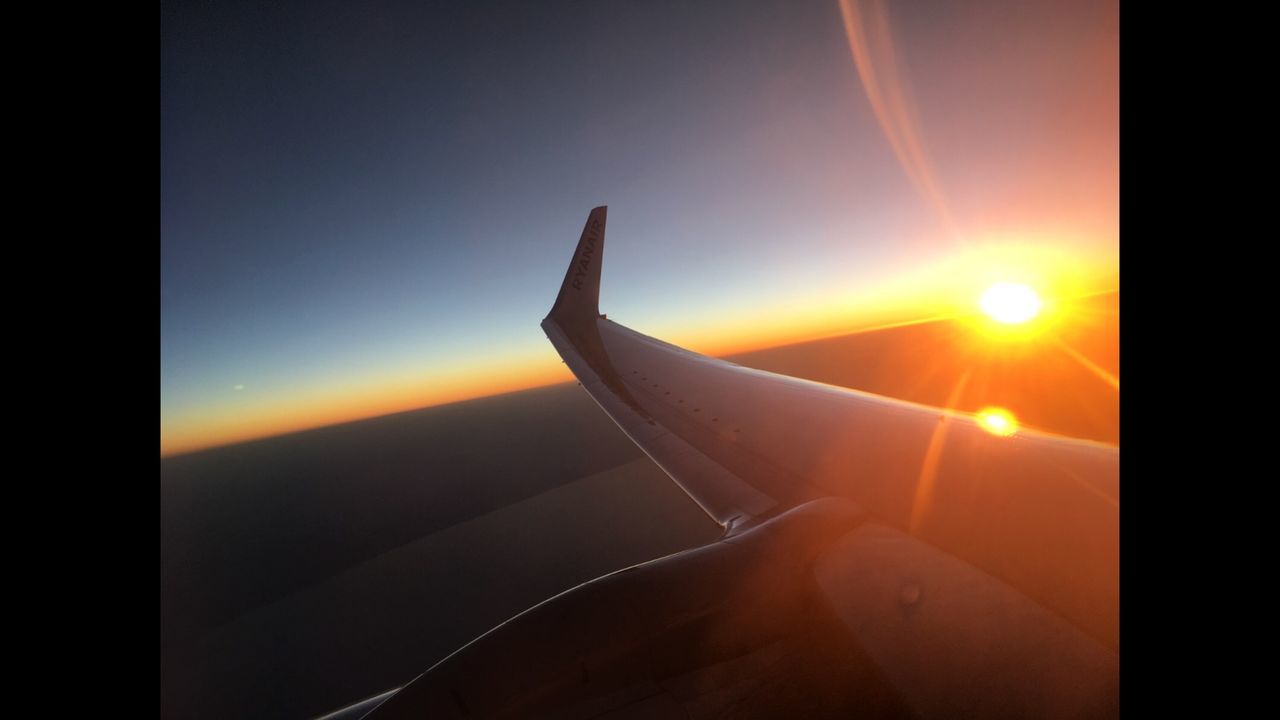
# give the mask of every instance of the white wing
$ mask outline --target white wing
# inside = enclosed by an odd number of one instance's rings
[[[817,497],[849,498],[882,523],[904,530],[998,577],[1066,617],[1112,648],[1118,646],[1118,447],[1027,431],[1003,438],[984,431],[972,416],[755,370],[694,353],[641,334],[605,318],[597,311],[607,208],[592,210],[556,302],[541,326],[571,370],[604,411],[715,520],[733,534]]]

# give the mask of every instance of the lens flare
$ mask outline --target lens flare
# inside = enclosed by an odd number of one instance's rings
[[[1016,417],[1009,411],[1003,408],[995,407],[987,407],[977,413],[976,418],[980,426],[989,433],[1003,437],[1013,436],[1018,431],[1018,423]]]
[[[990,317],[998,322],[1009,324],[1020,324],[1030,321],[1038,315],[1042,307],[1042,301],[1033,289],[1023,284],[1002,282],[992,286],[983,293],[979,302],[981,308]]]
[[[959,237],[960,231],[952,215],[923,139],[903,64],[895,48],[885,0],[840,0],[839,4],[854,62],[872,109],[888,142],[910,180],[921,194],[933,207],[952,234]]]

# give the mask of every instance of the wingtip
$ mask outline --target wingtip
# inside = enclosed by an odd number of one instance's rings
[[[599,287],[607,211],[607,205],[600,205],[591,210],[563,281],[559,294],[548,316],[564,320],[575,318],[594,318],[599,316],[598,305]]]

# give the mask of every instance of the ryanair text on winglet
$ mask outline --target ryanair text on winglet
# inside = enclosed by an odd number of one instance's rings
[[[599,234],[600,224],[599,220],[593,220],[585,238],[585,242],[577,263],[578,268],[571,285],[577,290],[582,290],[582,280],[586,275],[592,261]]]

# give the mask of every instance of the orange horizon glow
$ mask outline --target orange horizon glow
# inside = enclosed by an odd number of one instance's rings
[[[267,399],[263,406],[225,409],[184,423],[180,419],[161,429],[161,458],[388,415],[439,406],[570,381],[573,377],[562,363],[529,358],[515,358],[505,362],[489,363],[479,368],[436,372],[424,371],[422,377],[393,377],[350,386],[342,390],[284,393]]]
[[[401,372],[394,376],[353,383],[341,388],[271,394],[259,402],[204,413],[198,417],[178,417],[162,424],[160,457],[164,458],[340,424],[575,381],[549,344],[544,352],[530,351],[521,355],[442,370],[425,370],[420,374]],[[709,356],[721,357],[855,333],[964,317],[965,313],[954,311],[964,303],[935,305],[937,312],[926,312],[927,305],[916,303],[884,308],[879,312],[855,312],[838,305],[825,314],[779,313],[774,315],[754,314],[751,322],[690,323],[682,327],[636,329]],[[1113,288],[1080,293],[1084,296],[1115,292]],[[1118,388],[1117,378],[1107,380]],[[237,398],[247,394],[237,389]]]

